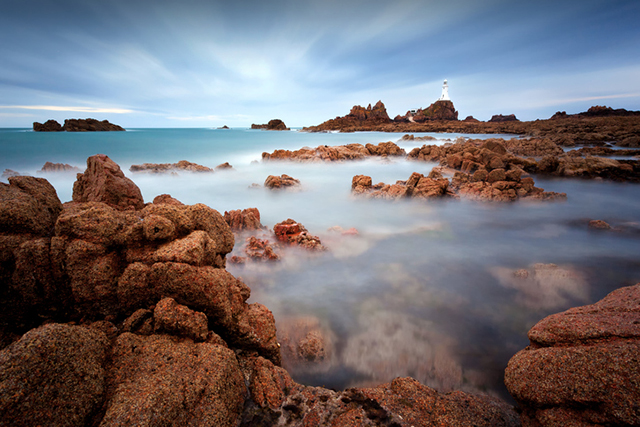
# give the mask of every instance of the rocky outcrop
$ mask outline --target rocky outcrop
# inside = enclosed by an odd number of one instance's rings
[[[299,150],[292,151],[288,150],[276,150],[272,153],[262,152],[262,157],[263,161],[274,161],[281,160],[305,162],[334,161],[361,160],[373,156],[385,157],[392,156],[403,156],[407,153],[395,143],[390,142],[381,142],[376,145],[369,143],[364,146],[361,144],[350,144],[342,146],[328,146],[324,145],[314,148],[303,148]]]
[[[54,132],[63,131],[74,132],[97,131],[125,131],[125,129],[118,125],[113,124],[106,120],[100,121],[90,118],[85,119],[66,119],[63,127],[56,120],[48,120],[43,124],[36,122],[33,123],[33,130],[39,132]]]
[[[414,113],[408,112],[403,116],[399,116],[394,119],[395,122],[406,122],[423,123],[429,121],[451,120],[458,121],[458,112],[456,111],[452,101],[448,100],[438,100],[425,109],[419,109]]]
[[[125,177],[119,166],[106,155],[99,154],[92,156],[87,159],[87,168],[84,173],[79,173],[73,187],[73,193],[72,198],[74,202],[101,202],[121,210],[126,209],[141,209],[144,203],[140,189],[129,178]]]
[[[575,308],[547,317],[534,326],[529,332],[530,345],[511,359],[505,372],[505,383],[509,391],[522,408],[523,425],[640,425],[640,410],[637,403],[640,398],[640,384],[635,373],[640,369],[640,362],[637,356],[640,350],[640,283],[634,286],[618,289],[595,304]]]
[[[59,132],[65,130],[60,123],[52,119],[47,121],[43,124],[38,122],[33,122],[33,130],[37,132]]]
[[[264,186],[269,189],[278,189],[293,188],[300,187],[300,181],[288,175],[284,174],[280,176],[270,175],[265,179]]]
[[[313,126],[309,128],[304,128],[304,130],[317,132],[320,131],[339,130],[345,132],[367,129],[373,127],[388,124],[392,122],[387,113],[386,108],[382,102],[378,101],[373,108],[370,104],[365,108],[359,105],[352,107],[350,113],[342,117],[336,117],[335,119],[329,120],[317,126]]]
[[[132,172],[166,173],[180,172],[214,172],[214,169],[184,160],[182,160],[176,163],[164,163],[160,164],[152,163],[146,163],[139,165],[131,165],[129,170]]]
[[[388,184],[380,183],[372,186],[371,177],[361,175],[355,176],[352,180],[352,193],[372,198],[397,199],[409,197],[427,199],[431,199],[457,197],[449,189],[449,180],[444,178],[440,174],[432,173],[427,177],[421,174],[414,172],[407,181],[398,181],[394,184]]]
[[[274,120],[270,120],[267,124],[253,124],[251,125],[251,129],[255,129],[274,130],[281,131],[290,130],[290,128],[286,127],[285,123],[282,120],[278,119],[272,119]]]
[[[79,168],[68,164],[47,162],[43,166],[38,172],[38,173],[61,172],[80,172]]]

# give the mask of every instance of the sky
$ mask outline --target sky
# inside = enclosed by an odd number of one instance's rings
[[[556,0],[552,1],[498,0],[319,0],[228,1],[210,0],[0,0],[0,127],[31,127],[33,122],[91,117],[129,127],[244,127],[278,118],[291,127],[310,126],[348,113],[353,105],[372,105],[381,100],[392,118],[414,108],[426,108],[441,95],[443,79],[448,79],[450,97],[461,119],[471,115],[485,121],[495,114],[515,114],[521,120],[547,119],[557,111],[577,113],[597,104],[640,111],[640,0]]]

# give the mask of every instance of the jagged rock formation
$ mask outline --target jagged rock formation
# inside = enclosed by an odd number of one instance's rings
[[[373,107],[369,104],[367,108],[358,105],[353,107],[349,113],[343,117],[338,117],[327,121],[317,126],[302,129],[309,131],[321,131],[338,130],[346,132],[360,130],[367,128],[392,123],[387,113],[386,108],[382,102],[378,101]]]
[[[68,164],[47,162],[43,166],[38,172],[40,173],[59,172],[80,172],[79,168]]]
[[[498,123],[502,122],[519,121],[516,117],[515,114],[505,115],[500,114],[498,115],[493,115],[489,122],[498,122]]]
[[[33,123],[33,130],[41,132],[60,131],[76,132],[95,131],[125,131],[125,129],[120,126],[113,124],[106,120],[100,121],[90,118],[85,119],[66,119],[63,127],[56,120],[49,120],[43,124],[36,122]]]
[[[537,323],[529,332],[530,345],[511,359],[505,373],[505,384],[521,407],[524,425],[640,425],[640,409],[637,403],[640,398],[640,384],[636,374],[640,368],[640,283],[634,286],[618,289],[595,304],[574,308],[548,317]]]

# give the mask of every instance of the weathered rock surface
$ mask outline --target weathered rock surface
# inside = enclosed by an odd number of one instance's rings
[[[177,171],[190,172],[214,172],[214,169],[184,160],[182,160],[176,163],[164,163],[160,164],[152,163],[144,163],[140,165],[132,165],[129,170],[132,172],[166,173],[179,172]]]
[[[9,184],[0,183],[0,233],[29,233],[41,236],[51,236],[58,216],[62,210],[62,205],[53,186],[45,179],[25,176],[9,177]]]
[[[516,118],[515,114],[505,115],[499,114],[497,115],[493,115],[489,122],[501,122],[516,121],[520,121]]]
[[[85,327],[59,324],[48,324],[27,332],[22,338],[0,352],[0,425],[13,426],[79,426],[91,424],[92,418],[101,407],[105,387],[105,365],[109,343],[105,334]]]
[[[351,108],[350,113],[343,117],[336,117],[335,119],[329,120],[317,126],[302,129],[308,131],[315,131],[340,130],[346,132],[358,130],[364,127],[367,128],[372,126],[376,126],[388,124],[392,122],[387,113],[386,108],[382,102],[378,101],[373,108],[369,103],[367,109],[358,105]]]
[[[194,343],[189,340],[181,341],[169,336],[157,335],[146,337],[124,332],[116,340],[112,353],[113,365],[108,375],[107,409],[99,426],[147,425],[235,426],[243,408],[246,391],[243,378],[234,352],[221,346],[204,343]]]
[[[595,304],[570,309],[564,312],[547,317],[534,326],[529,332],[530,345],[511,359],[505,372],[505,383],[510,392],[522,408],[523,425],[579,425],[583,426],[600,425],[640,425],[640,381],[637,374],[640,368],[640,283],[633,286],[616,290]]]
[[[119,166],[107,156],[102,154],[90,156],[87,160],[87,168],[84,173],[78,174],[76,182],[74,184],[72,197],[74,202],[102,202],[121,210],[130,208],[137,209],[141,209],[144,203],[140,189],[129,178],[125,177]]]
[[[446,100],[438,100],[425,109],[419,109],[414,113],[408,112],[403,116],[394,117],[394,122],[406,122],[423,123],[427,121],[440,120],[458,120],[458,112],[456,111],[452,101]]]

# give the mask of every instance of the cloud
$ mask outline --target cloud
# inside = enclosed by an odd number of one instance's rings
[[[70,111],[74,112],[97,113],[102,113],[125,114],[134,112],[134,110],[119,108],[111,108],[89,107],[63,106],[32,105],[11,105],[7,106],[0,106],[0,108],[9,109],[43,110],[50,111]]]

